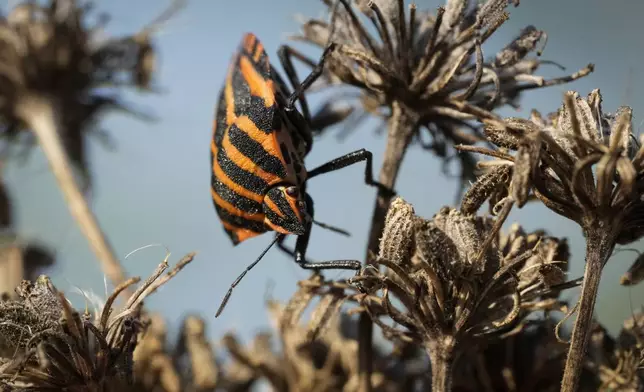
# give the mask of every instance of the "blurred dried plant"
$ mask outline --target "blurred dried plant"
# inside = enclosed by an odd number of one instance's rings
[[[81,190],[89,185],[89,173],[86,154],[86,139],[99,115],[107,110],[128,110],[118,99],[118,91],[125,87],[135,87],[141,90],[149,89],[155,66],[155,53],[151,41],[151,35],[158,25],[176,11],[183,2],[177,0],[156,22],[131,36],[99,40],[97,35],[108,19],[104,14],[96,25],[87,28],[87,18],[92,4],[78,5],[76,0],[50,0],[46,6],[30,0],[17,5],[7,14],[0,16],[0,129],[6,143],[14,142],[19,134],[31,131],[44,153],[73,215],[97,256],[107,276],[116,284],[123,283],[125,276],[109,244],[88,205]],[[72,164],[81,172],[85,184],[81,187],[73,173]]]
[[[133,383],[133,353],[144,328],[142,302],[148,296],[174,276],[193,259],[194,254],[189,254],[182,259],[166,275],[162,274],[168,267],[167,259],[162,262],[151,276],[128,298],[120,310],[114,307],[117,296],[126,288],[139,282],[140,278],[131,278],[116,288],[100,309],[96,309],[92,312],[87,307],[83,313],[75,311],[63,293],[56,290],[48,277],[42,275],[33,283],[25,280],[17,290],[19,299],[0,301],[0,387],[12,391],[117,391]]]
[[[644,321],[641,312],[624,321],[622,330],[616,339],[612,338],[602,326],[595,322],[592,326],[588,358],[585,362],[586,367],[595,372],[599,380],[599,384],[596,390],[604,392],[613,391],[635,392],[640,391],[644,388],[644,374],[642,366],[644,362],[644,354],[641,337],[642,329],[640,323]]]
[[[497,150],[459,145],[461,149],[479,152],[495,158],[488,166],[507,166],[512,172],[509,182],[509,197],[521,208],[532,194],[551,210],[578,223],[581,227],[586,240],[586,261],[583,284],[563,382],[564,391],[574,391],[583,365],[583,357],[591,332],[590,327],[602,270],[611,255],[616,244],[628,244],[644,236],[644,205],[642,196],[644,192],[644,151],[632,133],[632,110],[628,107],[620,107],[615,114],[602,112],[600,91],[596,88],[585,99],[571,91],[565,94],[564,103],[557,113],[545,118],[534,110],[530,119],[509,118],[502,122],[488,121],[485,131],[490,141],[497,146]],[[508,151],[517,151],[514,156]]]
[[[496,392],[509,392],[513,391],[530,392],[559,392],[567,350],[566,344],[557,339],[554,330],[555,320],[547,317],[528,321],[523,329],[501,339],[487,342],[480,350],[467,352],[455,371],[456,375],[453,392],[473,392],[477,391]],[[599,378],[596,372],[585,368],[579,392],[597,392],[599,385]],[[605,350],[603,346],[597,349]]]
[[[0,296],[12,296],[14,288],[18,286],[23,279],[35,280],[43,267],[51,266],[54,262],[53,251],[33,240],[27,239],[16,233],[13,197],[9,191],[2,175],[2,167],[0,167]]]

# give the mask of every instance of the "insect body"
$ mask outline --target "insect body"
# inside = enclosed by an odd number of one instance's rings
[[[244,38],[229,68],[227,76],[219,97],[211,146],[211,194],[216,211],[227,233],[234,245],[268,231],[276,231],[277,237],[264,251],[235,281],[227,293],[216,315],[221,313],[233,289],[250,269],[255,266],[275,242],[283,250],[292,255],[300,266],[307,269],[360,269],[361,263],[355,260],[338,260],[312,263],[305,260],[305,254],[313,221],[313,201],[306,191],[306,182],[317,175],[337,170],[361,161],[366,161],[365,182],[371,185],[384,187],[372,179],[372,153],[362,149],[337,158],[310,171],[306,170],[303,162],[312,145],[308,106],[302,94],[321,74],[324,60],[334,48],[330,44],[309,76],[300,84],[291,59],[302,55],[283,45],[278,52],[280,60],[295,91],[291,93],[282,79],[272,66],[261,42],[250,32]],[[287,249],[282,243],[288,233],[298,236],[294,250]],[[302,114],[293,106],[298,98],[302,109]]]

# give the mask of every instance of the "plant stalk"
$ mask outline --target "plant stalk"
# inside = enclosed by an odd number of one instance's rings
[[[380,183],[388,188],[394,189],[403,158],[411,140],[418,127],[418,118],[414,112],[408,109],[400,102],[394,101],[392,105],[392,112],[388,122],[388,128],[387,142],[382,165],[378,177]],[[358,338],[359,350],[360,392],[371,392],[372,388],[371,384],[372,364],[373,353],[372,349],[373,323],[368,314],[362,313],[359,319],[359,334]],[[391,195],[379,190],[373,212],[365,262],[370,263],[369,252],[378,253],[379,240],[383,232],[386,214],[392,199]]]
[[[592,319],[598,291],[602,270],[614,247],[613,235],[606,232],[606,228],[595,226],[585,230],[586,244],[585,270],[582,284],[577,317],[574,324],[562,381],[561,392],[576,392],[584,364],[588,343],[590,336]]]
[[[0,295],[7,294],[11,297],[14,297],[14,289],[18,287],[24,277],[24,265],[23,250],[19,245],[5,244],[0,251]]]
[[[430,346],[426,347],[426,351],[430,359],[431,365],[432,386],[431,389],[432,392],[450,392],[452,389],[452,370],[454,362],[454,347],[453,340],[450,339],[444,342],[446,344],[438,344],[434,341]]]
[[[55,99],[38,95],[31,95],[22,100],[18,106],[18,112],[21,118],[29,127],[36,136],[59,186],[66,200],[69,209],[98,259],[105,274],[115,286],[125,281],[125,274],[98,222],[81,191],[77,181],[73,174],[72,167],[60,137],[61,132],[64,132],[58,114],[61,110],[58,106]]]

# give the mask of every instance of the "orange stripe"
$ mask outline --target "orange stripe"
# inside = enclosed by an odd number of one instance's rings
[[[269,154],[279,159],[286,168],[286,165],[283,158],[274,132],[268,135],[262,131],[258,129],[256,125],[246,116],[241,116],[236,119],[235,124],[252,139],[262,145],[263,149]]]
[[[239,243],[245,240],[262,234],[262,233],[255,232],[251,230],[243,228],[240,228],[227,222],[222,221],[222,223],[225,229],[232,231],[237,235]]]
[[[284,218],[285,217],[281,210],[278,207],[270,198],[266,198],[264,201],[265,204],[275,213],[282,218]]]
[[[297,199],[289,197],[286,197],[286,199],[289,204],[289,205],[299,221],[302,221],[302,217],[300,211],[300,210],[297,206]]]
[[[266,182],[269,186],[277,182],[281,181],[281,178],[273,174],[266,172],[258,166],[249,158],[240,152],[230,141],[228,132],[226,132],[222,143],[222,147],[228,157],[238,166],[242,169],[252,173]]]
[[[254,62],[259,62],[261,56],[264,50],[264,48],[261,42],[258,42],[256,48],[253,58]]]
[[[263,98],[266,107],[271,107],[275,102],[275,89],[272,80],[266,80],[258,73],[250,61],[246,57],[242,56],[239,63],[240,70],[249,87],[251,94]]]
[[[212,170],[216,178],[233,191],[239,195],[255,201],[259,203],[263,203],[263,196],[249,190],[236,183],[229,178],[224,172],[221,168],[218,162],[216,152],[213,161],[213,166]]]
[[[233,205],[228,202],[224,200],[211,188],[211,194],[212,198],[217,205],[232,215],[238,216],[249,220],[263,222],[264,220],[264,213],[248,213],[239,209]]]
[[[225,90],[226,112],[226,122],[228,125],[232,125],[236,119],[235,111],[234,98],[234,93],[232,83],[233,68],[231,66],[228,73],[225,84]]]

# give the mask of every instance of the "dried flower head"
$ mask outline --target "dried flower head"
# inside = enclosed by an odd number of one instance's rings
[[[397,236],[383,236],[382,241],[391,241],[379,247],[389,251],[380,255],[409,255],[390,260],[378,256],[374,263],[385,268],[385,272],[374,272],[372,267],[352,280],[367,289],[367,295],[359,300],[361,304],[389,338],[420,343],[425,349],[432,363],[433,389],[439,391],[448,390],[451,383],[450,369],[459,356],[483,339],[515,333],[520,330],[528,314],[535,311],[551,310],[564,311],[566,306],[557,299],[558,291],[575,285],[565,281],[566,264],[569,256],[566,241],[546,236],[544,232],[525,233],[517,224],[505,235],[498,232],[506,215],[493,219],[464,214],[446,206],[429,221],[401,211],[414,211],[400,198],[392,203],[384,233],[404,233],[408,240],[402,240]],[[382,317],[387,317],[394,325],[385,324]],[[401,302],[402,308],[394,304],[392,297]],[[407,251],[411,239],[414,245],[411,252]]]
[[[367,112],[390,121],[389,134],[405,146],[415,138],[425,148],[447,158],[449,147],[454,144],[472,144],[483,139],[480,126],[472,120],[497,117],[491,111],[504,105],[517,106],[522,91],[565,83],[587,75],[593,68],[592,64],[570,76],[548,80],[535,74],[541,65],[551,63],[531,56],[546,39],[546,33],[532,26],[524,28],[516,38],[492,58],[485,59],[481,47],[508,18],[507,0],[489,0],[482,2],[467,0],[450,0],[433,15],[428,11],[418,10],[415,3],[410,4],[407,11],[403,0],[356,1],[340,0],[323,0],[331,15],[331,22],[312,18],[303,22],[302,33],[292,38],[324,48],[331,41],[336,47],[326,66],[326,83],[320,87],[343,85],[356,87],[361,91],[358,102],[349,108],[338,104],[338,97],[331,97],[313,121],[319,129],[346,118],[351,112],[360,117]],[[471,178],[474,160],[468,153],[454,155],[463,162],[464,177]],[[346,101],[346,93],[342,93],[339,101]],[[376,33],[369,33],[371,27]]]
[[[13,139],[27,129],[38,132],[39,111],[44,104],[53,105],[61,138],[67,153],[82,174],[85,180],[89,180],[86,152],[86,137],[99,113],[108,109],[128,110],[118,99],[118,89],[129,86],[149,91],[153,74],[155,53],[150,39],[154,24],[135,35],[109,39],[99,39],[99,33],[108,19],[106,15],[101,15],[96,25],[87,28],[87,20],[91,5],[78,5],[76,0],[51,0],[47,6],[31,1],[17,5],[6,16],[0,15],[0,130],[4,136]]]
[[[154,274],[143,283],[126,301],[124,306],[117,310],[113,306],[118,295],[129,286],[138,282],[140,278],[133,278],[116,288],[100,310],[92,313],[87,308],[83,314],[74,310],[65,296],[54,287],[46,276],[42,276],[34,283],[26,281],[17,289],[19,300],[0,302],[0,327],[2,331],[3,343],[0,355],[0,385],[8,388],[25,391],[75,391],[116,390],[133,383],[133,354],[143,327],[142,316],[142,301],[172,277],[193,259],[193,253],[183,258],[167,275],[161,276],[168,267],[167,260],[160,264]]]
[[[512,168],[512,178],[509,185],[511,198],[521,207],[532,193],[551,210],[580,224],[586,239],[586,264],[582,293],[563,384],[566,391],[574,391],[580,375],[583,354],[588,340],[589,329],[602,270],[611,255],[615,245],[631,243],[644,235],[644,149],[632,133],[632,110],[628,107],[620,107],[615,114],[602,112],[600,91],[596,88],[585,99],[572,91],[565,93],[564,103],[557,114],[544,118],[534,110],[529,120],[510,118],[502,122],[489,121],[485,130],[491,142],[500,149],[496,150],[463,146],[458,147],[495,157],[495,164],[508,165]],[[516,151],[513,156],[508,151]]]

